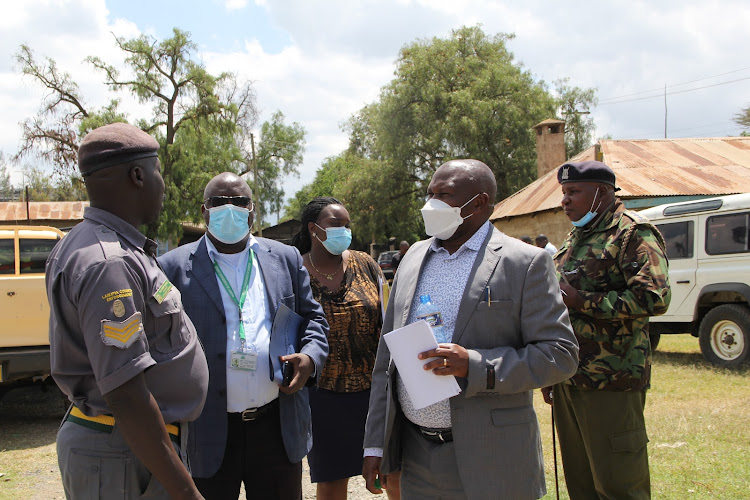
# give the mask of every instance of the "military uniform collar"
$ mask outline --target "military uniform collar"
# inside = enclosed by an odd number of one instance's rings
[[[153,254],[150,250],[156,248],[156,243],[149,239],[129,223],[109,212],[101,209],[89,206],[84,208],[84,218],[107,227],[115,232],[135,247],[143,249],[147,254]]]
[[[616,224],[619,220],[621,214],[625,209],[624,205],[619,198],[615,198],[613,206],[599,216],[598,220],[588,228],[576,228],[575,230],[581,234],[586,234],[596,232],[601,232],[606,231]]]

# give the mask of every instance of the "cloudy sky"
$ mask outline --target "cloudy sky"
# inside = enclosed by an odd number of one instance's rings
[[[173,26],[190,32],[199,49],[199,55],[210,72],[233,71],[253,81],[264,121],[277,109],[307,129],[307,147],[300,179],[288,179],[285,186],[288,196],[311,179],[324,158],[341,152],[348,143],[339,126],[361,107],[377,99],[380,88],[391,80],[399,49],[413,40],[447,36],[459,26],[481,24],[486,33],[514,33],[517,37],[508,44],[515,57],[540,80],[550,82],[568,76],[572,85],[598,88],[599,106],[591,111],[599,135],[618,139],[663,138],[665,123],[664,86],[667,93],[667,133],[670,138],[738,135],[742,130],[731,121],[734,114],[750,104],[750,57],[746,56],[750,3],[745,0],[696,1],[692,0],[554,2],[547,0],[527,0],[523,2],[432,0],[27,0],[4,3],[0,26],[0,107],[4,115],[0,125],[0,149],[8,156],[18,151],[21,121],[35,114],[45,91],[32,80],[20,77],[13,57],[22,42],[31,46],[38,58],[51,57],[78,82],[88,104],[95,108],[108,101],[101,76],[83,61],[90,54],[112,62],[123,59],[113,43],[113,34],[130,38],[146,33],[160,39],[170,37]],[[150,112],[122,95],[124,107],[133,120]]]

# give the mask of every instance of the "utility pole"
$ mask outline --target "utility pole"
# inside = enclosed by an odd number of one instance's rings
[[[255,203],[255,217],[256,231],[258,236],[262,236],[262,228],[260,220],[261,218],[261,205],[259,195],[259,183],[257,165],[257,161],[254,140],[254,134],[250,134],[251,139],[252,159],[254,175],[254,195],[253,195]]]
[[[26,207],[27,221],[27,225],[31,225],[30,217],[30,213],[29,192],[29,187],[25,185],[25,195]]]
[[[667,136],[667,85],[665,82],[664,87],[664,137],[666,140]]]

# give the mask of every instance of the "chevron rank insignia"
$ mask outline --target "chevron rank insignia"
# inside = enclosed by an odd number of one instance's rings
[[[133,315],[121,322],[106,320],[102,320],[101,335],[103,343],[106,345],[117,347],[121,349],[127,349],[144,333],[141,312],[136,312]]]

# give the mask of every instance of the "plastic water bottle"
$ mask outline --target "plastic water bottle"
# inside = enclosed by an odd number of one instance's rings
[[[436,305],[431,301],[431,297],[428,295],[420,295],[420,303],[417,308],[417,320],[424,320],[429,324],[438,343],[445,343],[449,342],[443,323],[442,316]]]

